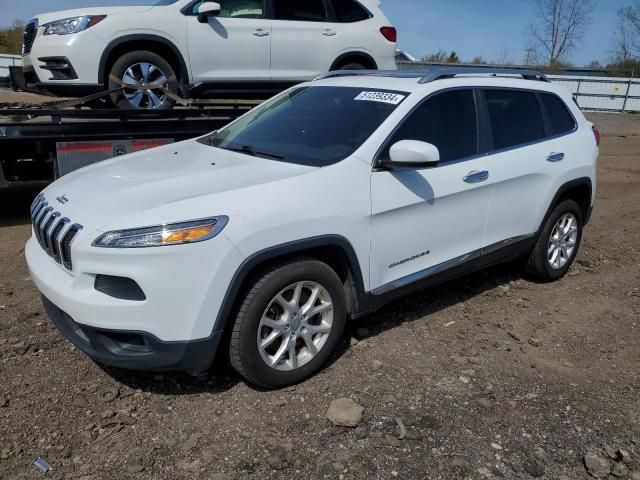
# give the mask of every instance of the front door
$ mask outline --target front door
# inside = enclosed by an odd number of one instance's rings
[[[222,7],[220,15],[209,18],[208,23],[199,23],[197,13],[201,2],[197,2],[191,6],[191,11],[187,18],[187,38],[193,83],[215,81],[253,80],[266,81],[270,80],[271,44],[271,21],[265,18],[264,0],[218,0]]]
[[[423,102],[404,122],[389,141],[383,156],[387,156],[390,145],[402,140],[419,140],[434,144],[440,150],[441,164],[436,168],[420,170],[375,171],[372,175],[371,285],[374,294],[381,294],[415,280],[473,261],[479,255],[490,202],[491,188],[487,176],[487,158],[478,156],[478,130],[473,89],[460,89],[437,94]]]

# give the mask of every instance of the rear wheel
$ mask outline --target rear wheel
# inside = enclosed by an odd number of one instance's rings
[[[254,283],[245,297],[235,320],[230,347],[231,364],[241,375],[251,383],[264,388],[278,388],[297,383],[309,377],[325,364],[341,338],[346,320],[345,296],[342,282],[335,272],[324,263],[314,260],[297,260],[278,266],[261,275]]]
[[[342,66],[337,70],[364,70],[368,68],[362,64],[353,62],[355,63],[349,63]]]
[[[174,68],[162,57],[152,52],[146,51],[133,51],[119,58],[112,67],[110,74],[118,80],[109,79],[109,89],[116,89],[122,85],[126,85],[122,90],[111,95],[112,102],[120,109],[172,109],[174,102],[167,93],[155,87],[161,86],[170,92],[175,94],[179,93],[179,85]]]
[[[572,200],[566,200],[557,205],[547,220],[534,248],[528,258],[526,264],[527,272],[537,279],[548,282],[557,280],[565,276],[575,260],[581,243],[583,226],[583,214],[577,203]]]

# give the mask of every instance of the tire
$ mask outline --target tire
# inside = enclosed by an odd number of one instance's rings
[[[564,200],[556,206],[546,221],[534,247],[527,260],[525,266],[527,273],[538,280],[546,282],[553,282],[565,276],[571,267],[578,253],[582,238],[584,220],[582,211],[576,202],[572,200]],[[568,219],[572,220],[570,226],[567,222],[565,229],[571,230],[568,234],[564,234],[555,228],[560,227],[560,223]]]
[[[261,274],[252,284],[244,297],[234,322],[229,349],[230,359],[233,368],[250,383],[261,388],[270,389],[280,388],[298,383],[316,373],[328,360],[341,339],[346,321],[346,302],[343,284],[337,274],[327,264],[311,259],[297,259],[274,267]],[[310,302],[318,310],[324,310],[306,319],[303,313]],[[311,301],[311,292],[318,286],[317,300]],[[297,285],[301,285],[298,302],[294,302]],[[270,338],[270,343],[263,349],[259,348],[258,341],[267,344]],[[317,352],[313,356],[308,341],[312,343]],[[300,310],[292,309],[293,304],[304,305]],[[278,327],[267,326],[265,322]],[[331,303],[331,310],[326,304]],[[278,294],[282,300],[277,301]]]
[[[156,83],[163,76],[168,79],[174,77],[173,81],[164,83],[165,88],[176,95],[181,89],[174,68],[161,56],[153,52],[140,50],[128,53],[119,58],[112,66],[110,74],[126,83],[134,83],[134,80],[140,83]],[[111,95],[111,100],[116,107],[122,109],[153,109],[164,110],[173,108],[174,101],[165,94],[158,90],[142,91],[139,95],[134,91],[122,90]],[[109,78],[109,90],[118,88],[120,85]],[[149,65],[153,67],[148,69],[145,82],[145,73],[140,65]]]
[[[338,68],[337,70],[365,70],[368,68],[367,67],[361,64],[357,63],[348,63]]]

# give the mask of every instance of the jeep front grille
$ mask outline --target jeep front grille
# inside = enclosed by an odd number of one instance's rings
[[[72,223],[70,219],[62,216],[62,214],[49,205],[43,195],[39,195],[34,201],[31,207],[31,218],[35,237],[44,251],[58,263],[62,265],[68,270],[72,270],[73,266],[71,255],[71,244],[83,227],[76,223]]]
[[[24,29],[23,38],[23,55],[28,55],[31,51],[37,32],[37,25],[36,20],[33,20],[27,24]]]

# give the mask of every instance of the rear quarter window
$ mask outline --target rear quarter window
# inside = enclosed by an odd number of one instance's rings
[[[370,18],[369,12],[357,2],[353,0],[331,0],[331,2],[337,21],[341,23],[352,23],[362,21]]]
[[[574,130],[576,126],[575,120],[565,104],[559,97],[551,94],[541,94],[540,97],[546,112],[549,124],[549,132],[550,136],[556,136],[568,133]]]

